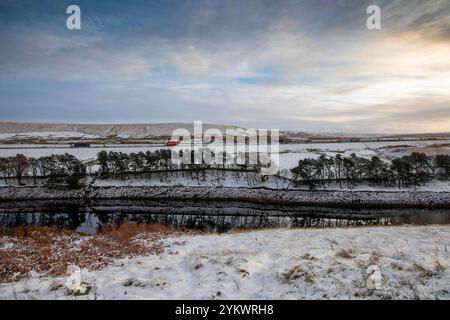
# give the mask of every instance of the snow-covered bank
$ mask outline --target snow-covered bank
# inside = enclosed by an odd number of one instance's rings
[[[218,235],[180,236],[164,240],[169,249],[161,254],[120,260],[100,271],[81,271],[81,281],[91,289],[87,295],[68,295],[67,277],[52,278],[35,276],[29,280],[0,284],[0,299],[305,299],[450,299],[450,226],[429,226],[425,227],[385,227],[342,229],[282,229]],[[367,288],[368,272],[379,269],[380,280],[376,291]]]
[[[72,199],[94,200],[99,199],[137,199],[160,200],[179,200],[242,201],[273,204],[348,207],[359,207],[378,208],[401,207],[434,208],[450,208],[450,192],[420,191],[328,191],[320,190],[314,191],[249,188],[195,187],[139,187],[123,186],[121,187],[89,187],[75,190],[62,188],[30,187],[0,187],[0,200],[6,201],[23,200]]]

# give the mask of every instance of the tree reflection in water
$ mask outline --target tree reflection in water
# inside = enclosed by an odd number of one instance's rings
[[[49,226],[74,230],[91,233],[95,233],[100,225],[115,223],[119,224],[125,221],[137,223],[158,223],[178,228],[182,227],[199,229],[214,232],[223,232],[233,229],[250,229],[278,227],[325,228],[355,226],[399,224],[409,223],[420,224],[439,223],[444,224],[450,222],[450,210],[399,209],[373,210],[375,209],[360,210],[337,208],[291,207],[285,207],[273,205],[258,205],[246,203],[201,203],[193,202],[187,203],[135,202],[126,200],[122,202],[108,202],[84,204],[59,202],[41,203],[6,203],[0,204],[0,227],[8,228],[28,225]]]
[[[48,226],[62,228],[66,229],[75,230],[81,226],[85,222],[87,217],[86,213],[72,212],[59,213],[49,212],[38,212],[34,213],[0,213],[0,227],[5,227],[9,228],[29,225],[38,226]]]

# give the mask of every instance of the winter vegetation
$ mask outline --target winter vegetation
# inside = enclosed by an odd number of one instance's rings
[[[64,183],[71,187],[78,187],[81,179],[83,179],[86,175],[86,166],[74,156],[69,154],[57,155],[51,155],[38,158],[28,158],[21,154],[16,155],[16,156],[4,158],[0,158],[0,173],[2,177],[6,181],[11,178],[16,179],[19,184],[23,184],[22,179],[25,177],[32,177],[35,183],[38,178],[44,179],[50,185],[59,184]]]
[[[399,188],[422,185],[434,179],[447,180],[450,178],[450,156],[446,155],[429,156],[424,153],[415,153],[394,159],[390,163],[381,160],[378,156],[374,156],[370,159],[358,156],[354,153],[349,157],[343,157],[339,154],[333,157],[329,157],[322,155],[317,159],[308,158],[299,161],[299,165],[291,169],[295,181],[305,183],[309,185],[312,190],[321,185],[337,181],[340,184],[345,183],[349,189],[360,183],[387,187],[397,185]]]
[[[52,155],[36,158],[27,158],[22,153],[12,157],[0,158],[0,175],[6,182],[11,179],[16,179],[21,186],[24,177],[31,178],[36,183],[36,179],[44,179],[48,185],[65,184],[71,187],[78,187],[82,179],[87,176],[87,171],[101,179],[112,178],[122,178],[128,174],[142,174],[156,172],[165,172],[189,170],[192,171],[203,171],[211,169],[258,172],[263,165],[259,163],[255,165],[251,165],[246,162],[244,155],[242,162],[237,156],[231,164],[225,162],[231,157],[228,153],[223,153],[223,164],[208,164],[204,161],[200,164],[176,164],[171,160],[172,150],[157,150],[154,152],[149,151],[145,152],[127,154],[120,152],[111,152],[101,151],[98,155],[96,161],[84,163],[71,154]],[[193,151],[186,156],[194,158]]]
[[[263,165],[259,160],[257,164],[249,164],[248,155],[243,154],[239,154],[233,157],[230,153],[223,152],[219,155],[220,163],[207,163],[203,156],[201,163],[193,163],[196,156],[194,150],[186,151],[179,151],[179,156],[186,160],[178,163],[172,160],[172,150],[157,150],[154,152],[151,151],[127,154],[120,152],[111,152],[102,151],[98,153],[97,160],[99,167],[99,177],[119,177],[129,173],[147,173],[155,171],[193,170],[199,171],[211,169],[245,170],[250,171],[259,171]],[[213,157],[217,157],[212,150],[205,149],[203,154],[208,153]]]
[[[70,154],[53,154],[37,158],[20,155],[0,158],[0,175],[7,185],[10,180],[17,180],[18,185],[23,185],[24,178],[33,181],[35,185],[37,180],[44,181],[48,185],[66,185],[73,188],[79,187],[83,183],[83,179],[89,175],[100,179],[123,179],[127,176],[133,175],[142,179],[151,179],[154,172],[167,175],[179,171],[189,171],[200,172],[206,175],[208,170],[240,172],[250,172],[255,174],[261,184],[268,180],[269,176],[259,175],[266,162],[259,161],[255,164],[249,164],[248,155],[240,154],[233,156],[224,152],[220,157],[224,160],[219,163],[194,163],[194,151],[187,152],[182,156],[191,160],[192,164],[176,163],[172,161],[172,150],[158,150],[126,154],[128,153],[104,150],[98,153],[96,161],[83,161]],[[323,154],[316,158],[308,158],[300,159],[297,165],[288,171],[284,170],[278,177],[288,182],[287,188],[305,184],[312,190],[332,184],[338,184],[340,188],[354,189],[358,185],[376,186],[382,188],[406,188],[423,185],[433,180],[448,181],[450,177],[450,155],[431,156],[424,153],[415,152],[389,161],[376,156],[370,158],[359,156],[353,153],[349,156],[336,155],[328,156]],[[215,156],[213,150],[206,151]],[[235,179],[242,179],[242,175]]]

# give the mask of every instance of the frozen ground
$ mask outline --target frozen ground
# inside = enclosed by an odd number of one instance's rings
[[[102,270],[93,272],[82,270],[79,279],[90,291],[85,295],[70,295],[68,277],[52,278],[35,275],[27,281],[0,284],[0,299],[367,299],[450,299],[450,255],[448,251],[450,244],[450,226],[429,226],[425,227],[381,227],[345,229],[283,229],[216,235],[182,236],[166,239],[167,250],[162,254],[119,260]],[[366,286],[376,279],[378,289],[370,290]],[[378,270],[369,275],[370,270]]]

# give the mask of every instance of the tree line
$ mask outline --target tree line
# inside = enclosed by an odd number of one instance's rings
[[[155,171],[188,170],[201,170],[215,168],[242,170],[258,170],[262,165],[249,165],[244,156],[243,162],[238,160],[233,164],[229,164],[230,154],[223,153],[223,163],[229,163],[220,165],[209,164],[204,161],[200,163],[185,164],[184,161],[178,164],[172,161],[172,150],[157,150],[153,152],[149,151],[129,154],[120,152],[106,151],[102,151],[98,153],[94,165],[98,166],[98,175],[100,178],[117,177],[124,177],[125,174],[132,173],[142,173]],[[10,157],[0,157],[0,176],[5,179],[5,183],[9,179],[17,179],[19,184],[23,184],[23,178],[33,178],[35,183],[39,177],[45,179],[48,185],[60,184],[64,183],[72,187],[79,187],[81,180],[87,176],[86,165],[74,156],[66,153],[59,155],[54,154],[47,156],[37,158],[27,157],[22,154],[18,154]],[[193,162],[196,153],[192,150],[190,151],[180,151],[182,157]]]
[[[310,158],[299,160],[298,165],[290,170],[295,183],[307,184],[312,189],[334,182],[352,188],[361,183],[367,183],[371,185],[407,187],[421,185],[433,179],[450,180],[450,155],[444,155],[430,156],[424,153],[414,153],[394,159],[390,162],[381,160],[377,155],[369,159],[353,154],[346,158],[339,154],[333,157],[322,155],[316,159]],[[245,160],[246,155],[241,155],[241,160],[237,157],[234,162],[225,161],[230,155],[223,152],[223,164],[208,164],[203,161],[199,164],[179,164],[172,162],[172,150],[157,150],[151,151],[127,154],[122,152],[104,151],[99,152],[94,165],[98,167],[97,174],[100,178],[121,177],[128,173],[142,173],[156,171],[187,170],[226,169],[259,172],[263,165],[259,162],[252,166]],[[49,185],[62,183],[74,187],[78,187],[82,179],[86,177],[86,165],[74,156],[66,153],[59,155],[54,154],[38,158],[26,157],[22,154],[10,157],[0,157],[0,176],[6,180],[16,178],[19,184],[23,184],[23,178],[33,178],[35,182],[39,178],[43,178]],[[192,159],[195,155],[193,151],[184,155]]]
[[[249,155],[244,153],[239,153],[236,157],[232,157],[229,153],[224,152],[218,153],[220,163],[210,163],[201,155],[197,164],[193,160],[200,155],[193,150],[186,150],[174,151],[166,149],[161,150],[151,151],[127,154],[127,153],[108,151],[101,151],[97,156],[97,160],[99,167],[99,173],[100,177],[120,177],[128,173],[142,173],[156,171],[185,170],[225,169],[243,170],[252,171],[258,171],[264,165],[259,161],[255,164],[250,164]],[[216,154],[211,149],[204,148],[202,155],[208,154],[211,157],[215,158]],[[184,159],[185,161],[178,162],[174,160],[172,152],[178,152],[176,159]]]
[[[29,157],[28,158],[22,154],[17,154],[16,156],[0,158],[0,175],[4,178],[6,183],[8,178],[13,178],[17,179],[18,183],[22,185],[24,177],[32,177],[36,183],[37,178],[41,178],[45,179],[48,185],[64,183],[71,187],[78,187],[81,179],[83,179],[86,175],[86,166],[78,159],[74,156],[66,153],[58,155],[54,154],[47,156],[37,158]]]
[[[335,156],[328,157],[322,154],[318,159],[310,158],[299,160],[298,165],[290,170],[293,176],[294,182],[308,184],[310,189],[314,189],[318,186],[334,182],[339,183],[341,187],[344,182],[348,188],[352,188],[361,183],[368,183],[372,185],[407,187],[421,185],[433,179],[442,179],[446,180],[450,179],[450,156],[444,155],[430,156],[424,153],[415,152],[409,155],[394,159],[390,162],[383,161],[378,156],[374,156],[370,159],[360,157],[353,153],[348,157],[343,157],[339,153]]]

